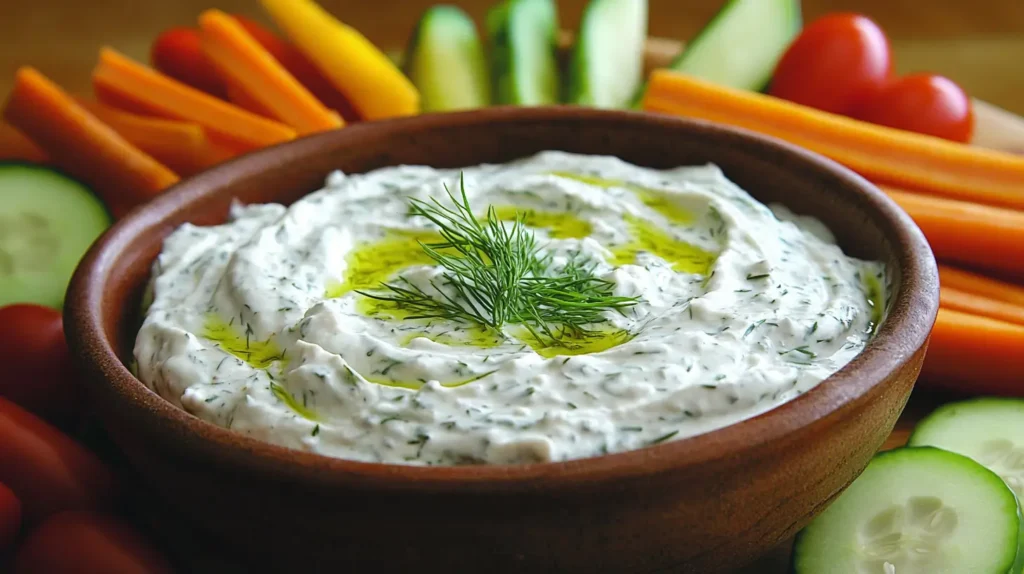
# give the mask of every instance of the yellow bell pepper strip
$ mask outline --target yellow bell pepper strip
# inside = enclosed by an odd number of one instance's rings
[[[388,57],[359,32],[339,21],[312,0],[262,0],[262,5],[270,16],[292,41],[352,103],[365,120],[372,120],[417,114],[420,109],[420,96],[414,85]]]

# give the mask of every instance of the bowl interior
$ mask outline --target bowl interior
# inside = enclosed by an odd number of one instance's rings
[[[335,460],[265,445],[206,424],[170,406],[132,377],[124,367],[131,360],[142,292],[165,236],[182,223],[215,224],[225,221],[231,201],[290,203],[323,186],[327,174],[337,169],[352,173],[401,164],[421,164],[447,168],[504,162],[552,149],[585,154],[613,155],[631,163],[657,168],[716,163],[726,176],[764,203],[781,202],[797,213],[818,217],[831,229],[846,254],[887,263],[891,294],[887,319],[865,351],[843,369],[801,397],[747,421],[711,433],[635,451],[580,461],[526,465],[510,472],[509,468],[413,468],[404,471],[422,476],[540,476],[549,473],[527,467],[559,467],[558,473],[585,472],[584,466],[610,468],[670,459],[691,463],[728,454],[774,438],[835,411],[864,394],[926,343],[937,305],[937,281],[934,261],[923,237],[906,215],[869,183],[831,161],[777,141],[716,125],[645,114],[557,108],[503,108],[357,125],[249,154],[184,182],[116,225],[90,252],[72,282],[68,320],[74,332],[71,338],[86,362],[96,364],[110,388],[180,436],[193,433],[218,443],[245,444],[248,452],[271,457],[302,458],[305,464],[351,469],[386,466]]]

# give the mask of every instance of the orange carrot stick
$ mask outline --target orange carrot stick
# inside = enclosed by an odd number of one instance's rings
[[[131,103],[130,111],[143,111],[150,115],[197,123],[205,129],[233,141],[244,149],[256,149],[292,139],[297,135],[292,128],[269,119],[261,117],[181,83],[133,61],[110,48],[102,48],[100,55],[100,61],[93,73],[93,81],[97,96],[101,102],[119,107],[125,100]]]
[[[1009,395],[1024,396],[1024,378],[1020,377],[1024,370],[1024,326],[944,308],[940,308],[932,334],[920,381],[921,386],[954,390],[976,394]]]
[[[970,272],[944,265],[939,265],[940,283],[942,287],[949,287],[966,292],[1019,306],[1024,307],[1024,286],[1008,283]]]
[[[12,126],[4,122],[0,122],[0,161],[11,160],[17,160],[38,163],[45,163],[48,159],[45,153],[33,142]]]
[[[938,259],[999,271],[1019,272],[1024,271],[1024,212],[910,192],[882,186],[883,190],[911,216],[926,236]]]
[[[338,128],[343,125],[336,114],[332,113],[301,84],[234,19],[227,14],[218,10],[207,10],[200,15],[199,21],[203,50],[222,76],[272,113],[274,118],[292,127],[301,135]]]
[[[319,100],[327,107],[339,113],[346,123],[359,121],[360,117],[350,101],[342,93],[336,89],[328,78],[321,73],[317,66],[292,44],[284,40],[258,22],[239,14],[231,15],[244,27],[247,32]]]
[[[4,118],[40,146],[52,158],[56,165],[91,186],[115,215],[121,215],[128,209],[147,200],[178,181],[178,176],[162,164],[127,141],[119,134],[76,103],[74,99],[32,67],[22,67],[16,74],[14,88],[4,108]]]
[[[231,157],[235,153],[211,140],[203,129],[197,124],[133,114],[102,104],[81,99],[76,99],[80,105],[120,134],[132,144],[183,175],[191,175],[208,168]]]
[[[970,146],[928,136],[880,126],[817,110],[767,95],[724,87],[668,70],[655,70],[642,104],[645,110],[719,122],[767,134],[804,147],[833,159],[877,182],[985,204],[1024,209],[1024,157]]]
[[[153,68],[170,77],[192,87],[222,99],[227,97],[224,83],[219,73],[207,57],[202,48],[202,43],[198,30],[182,27],[173,27],[161,33],[153,43],[150,53],[150,58]]]
[[[940,305],[945,308],[999,320],[1024,326],[1024,307],[1001,301],[949,287],[943,286],[940,290]]]

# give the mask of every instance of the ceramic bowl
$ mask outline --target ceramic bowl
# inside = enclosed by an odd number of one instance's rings
[[[139,504],[174,509],[195,534],[252,569],[287,572],[353,571],[540,572],[714,572],[740,565],[792,535],[834,499],[860,473],[893,428],[918,374],[938,305],[937,271],[929,247],[916,225],[877,188],[838,164],[785,143],[723,126],[641,113],[553,107],[549,108],[499,108],[361,124],[258,151],[191,178],[117,223],[88,253],[71,283],[64,320],[71,348],[88,378],[88,390],[106,428],[150,493]],[[165,236],[182,223],[215,224],[225,221],[230,201],[290,203],[321,187],[329,171],[361,172],[402,163],[452,167],[507,161],[548,149],[615,156],[640,165],[661,168],[712,162],[762,202],[778,201],[829,226],[848,255],[886,261],[895,282],[888,318],[862,354],[811,391],[767,413],[714,432],[629,452],[566,462],[511,466],[421,467],[360,463],[319,456],[259,442],[200,420],[162,400],[128,371],[143,288]]]

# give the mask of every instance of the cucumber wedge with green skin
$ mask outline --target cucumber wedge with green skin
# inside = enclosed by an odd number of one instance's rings
[[[569,82],[567,102],[602,108],[617,108],[628,107],[640,86],[643,78],[644,52],[648,23],[648,0],[591,0],[584,13],[569,64]]]
[[[684,51],[669,65],[670,69],[721,85],[741,90],[762,91],[768,86],[778,61],[802,28],[802,14],[799,0],[729,0],[723,7],[686,47]],[[641,92],[636,103],[640,104]]]
[[[426,112],[439,112],[484,107],[491,103],[490,80],[483,46],[472,19],[460,8],[449,5],[438,5],[428,9],[421,18],[414,33],[405,59],[406,73],[420,92],[422,109]]]
[[[492,95],[496,104],[529,106],[557,104],[560,98],[559,76],[557,58],[557,39],[558,23],[557,10],[552,0],[508,0],[488,11],[486,19],[493,85]]]
[[[1019,574],[1015,568],[1022,517],[1014,494],[997,475],[969,457],[932,447],[905,447],[881,453],[875,456],[865,470],[832,504],[797,536],[793,552],[793,571],[797,574],[843,574],[856,573],[903,574]]]
[[[83,184],[59,172],[40,165],[15,162],[0,162],[0,306],[16,303],[33,303],[60,309],[62,305],[69,280],[79,261],[95,239],[110,226],[111,218],[101,201]]]

